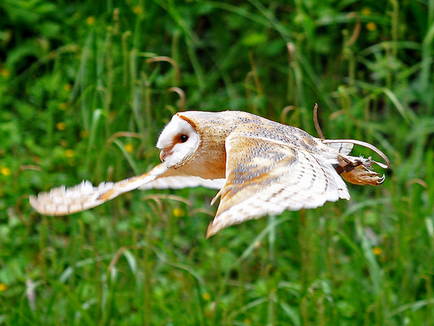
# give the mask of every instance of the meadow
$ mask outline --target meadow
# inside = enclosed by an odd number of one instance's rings
[[[291,325],[298,326],[397,325],[434,326],[434,0],[352,0],[234,1],[128,0],[122,1],[2,0],[0,4],[0,215],[0,325]],[[185,110],[243,110],[301,128],[317,137],[312,118],[314,103],[319,105],[319,121],[326,138],[352,138],[372,143],[388,155],[392,167],[386,171],[386,183],[377,187],[348,185],[351,197],[313,210],[289,211],[225,229],[206,241],[205,230],[217,208],[209,204],[217,191],[202,188],[156,191],[133,191],[95,209],[65,217],[42,216],[31,209],[27,197],[60,185],[72,186],[84,179],[94,182],[115,181],[146,172],[160,162],[155,144],[161,130],[175,112]],[[364,148],[355,147],[352,154],[379,157]]]

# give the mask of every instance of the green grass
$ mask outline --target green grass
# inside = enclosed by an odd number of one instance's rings
[[[295,1],[288,4],[256,0],[232,2],[196,1],[34,1],[3,0],[0,6],[0,166],[0,325],[426,325],[434,325],[434,87],[433,78],[434,4],[433,0],[406,1]],[[119,180],[148,170],[158,162],[158,152],[154,146],[160,131],[177,110],[244,110],[302,128],[315,135],[311,112],[315,102],[319,102],[321,126],[327,138],[353,138],[373,143],[387,154],[393,164],[382,187],[349,186],[352,200],[329,203],[320,208],[268,217],[226,229],[205,241],[205,230],[216,209],[208,205],[216,191],[201,188],[172,191],[132,192],[93,210],[66,217],[48,217],[37,214],[28,205],[28,196],[62,184],[73,186],[85,178],[92,181]],[[360,147],[352,153],[372,155]]]

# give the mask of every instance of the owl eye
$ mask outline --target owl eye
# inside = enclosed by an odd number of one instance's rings
[[[183,143],[187,141],[188,140],[188,136],[184,134],[183,133],[180,137],[180,141]]]

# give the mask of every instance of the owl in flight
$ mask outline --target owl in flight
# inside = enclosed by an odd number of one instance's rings
[[[327,201],[336,201],[340,198],[351,199],[347,187],[341,177],[353,184],[368,185],[381,185],[386,178],[371,170],[371,164],[377,164],[383,168],[388,168],[390,164],[386,156],[370,144],[353,140],[329,140],[317,138],[298,128],[278,123],[249,113],[236,111],[214,112],[188,111],[175,114],[160,135],[157,144],[162,162],[147,173],[117,182],[104,182],[95,187],[88,181],[84,181],[78,185],[70,188],[60,187],[30,197],[30,204],[39,213],[47,215],[66,215],[93,208],[126,192],[136,189],[175,189],[200,186],[219,190],[212,204],[220,197],[220,202],[215,216],[207,230],[207,237],[214,235],[223,228],[267,215],[277,215],[286,210],[297,210],[322,206]],[[373,150],[385,160],[386,164],[376,162],[369,158],[349,156],[354,144],[365,146]]]

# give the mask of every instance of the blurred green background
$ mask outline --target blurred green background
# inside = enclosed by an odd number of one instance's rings
[[[325,0],[267,1],[193,1],[159,0],[93,1],[1,0],[0,13],[0,325],[398,325],[434,325],[434,121],[433,46],[434,30],[434,0],[346,1]],[[159,133],[174,112],[181,110],[244,110],[299,127],[316,136],[311,112],[315,102],[319,103],[321,128],[327,138],[351,138],[370,142],[386,152],[393,164],[380,188],[349,185],[352,200],[329,203],[319,209],[291,212],[230,227],[205,241],[205,229],[217,209],[208,205],[216,191],[201,188],[172,191],[132,192],[93,210],[66,217],[48,217],[37,214],[28,204],[28,196],[63,184],[72,186],[87,178],[95,184],[105,180],[118,180],[147,171],[159,162],[155,144]],[[373,155],[369,151],[356,147],[352,155]]]

